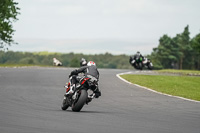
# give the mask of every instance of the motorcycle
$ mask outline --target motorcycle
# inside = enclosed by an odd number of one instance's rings
[[[70,94],[65,97],[64,96],[63,102],[61,108],[62,110],[66,110],[69,107],[71,107],[72,111],[78,112],[82,109],[85,104],[87,104],[92,101],[93,98],[95,98],[95,93],[92,91],[95,90],[98,86],[98,81],[95,77],[88,75],[87,77],[83,77],[80,81],[80,83],[77,83],[75,88],[74,93]],[[66,91],[67,93],[70,89],[71,84],[70,79],[73,77],[70,77],[68,84],[66,87]]]
[[[154,69],[153,68],[153,64],[150,59],[146,58],[144,58],[143,62],[144,63],[142,64],[150,70]]]
[[[132,66],[136,69],[142,70],[144,66],[145,67],[146,67],[150,70],[154,69],[153,68],[153,65],[151,61],[150,60],[150,59],[144,57],[143,59],[141,56],[136,56],[135,59],[132,57],[131,56],[129,61]]]
[[[143,68],[143,64],[142,63],[143,59],[140,55],[139,57],[137,54],[135,58],[131,57],[130,58],[129,63],[136,69],[142,70]]]

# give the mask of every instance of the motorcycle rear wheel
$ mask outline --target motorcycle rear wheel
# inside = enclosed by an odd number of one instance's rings
[[[154,69],[153,68],[153,67],[150,63],[148,66],[149,71],[150,70]]]
[[[80,96],[78,98],[77,102],[72,104],[72,111],[77,112],[79,112],[82,108],[86,102],[87,98],[88,98],[88,94],[87,91],[83,89],[84,90],[81,90]]]

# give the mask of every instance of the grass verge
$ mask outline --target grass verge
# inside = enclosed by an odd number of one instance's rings
[[[155,72],[164,73],[170,73],[184,75],[191,75],[192,77],[192,75],[196,76],[200,76],[200,71],[194,70],[181,70],[167,69],[162,69],[164,70],[159,70]]]
[[[200,77],[182,76],[173,76],[155,75],[134,75],[128,74],[126,75],[121,75],[121,77],[132,83],[147,87],[153,90],[167,94],[173,95],[174,96],[178,96],[194,100],[200,101]]]

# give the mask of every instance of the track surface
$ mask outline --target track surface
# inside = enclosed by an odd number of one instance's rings
[[[0,132],[3,133],[81,133],[200,133],[200,104],[175,98],[157,94],[126,83],[116,77],[116,73],[127,72],[127,70],[118,70],[100,69],[100,88],[102,92],[102,96],[98,99],[94,99],[90,104],[84,106],[81,112],[73,112],[69,109],[66,111],[62,111],[60,107],[65,90],[63,87],[68,79],[67,78],[72,69],[62,68],[0,68]]]

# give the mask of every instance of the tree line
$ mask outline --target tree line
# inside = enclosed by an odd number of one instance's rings
[[[93,62],[94,60],[98,67],[99,68],[111,68],[116,69],[114,68],[121,69],[128,69],[132,68],[129,63],[128,60],[129,60],[129,56],[127,55],[113,55],[109,53],[101,54],[89,55],[70,53],[65,53],[67,54],[61,53],[39,52],[31,53],[33,52],[18,52],[10,51],[4,52],[6,51],[0,51],[0,64],[13,64],[32,65],[41,65],[52,66],[53,64],[53,58],[57,58],[60,62],[61,61],[64,67],[79,67],[81,58],[84,58],[88,61],[92,60]]]
[[[193,69],[200,70],[200,33],[194,37],[190,38],[189,26],[185,26],[183,33],[178,34],[174,37],[170,37],[166,34],[162,36],[159,40],[158,47],[154,48],[152,53],[146,56],[153,61],[154,69]],[[107,68],[128,69],[132,69],[132,67],[129,63],[129,55],[113,55],[109,53],[101,54],[90,55],[70,53],[61,53],[39,52],[20,52],[6,51],[1,50],[0,53],[0,64],[20,64],[27,65],[25,64],[34,65],[42,65],[53,66],[53,58],[56,58],[62,62],[63,66],[68,67],[79,67],[81,58],[86,58],[84,59],[95,61],[99,68]]]
[[[154,48],[153,47],[153,52],[147,57],[151,58],[152,61],[155,67],[161,69],[165,68],[178,69],[200,69],[200,33],[195,36],[196,37],[190,38],[189,26],[187,25],[182,33],[178,34],[174,37],[170,37],[167,35],[166,34],[162,36],[159,40],[159,44],[158,47]]]

